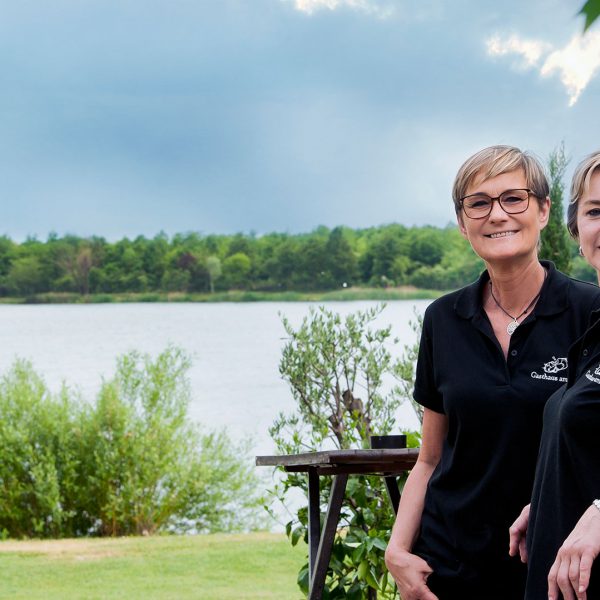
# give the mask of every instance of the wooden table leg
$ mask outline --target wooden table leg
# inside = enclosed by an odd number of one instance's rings
[[[320,512],[319,478],[316,468],[308,468],[308,533],[309,555],[309,583],[312,579],[321,535]]]
[[[392,504],[395,513],[397,516],[400,499],[400,493],[396,476],[385,476],[384,478],[390,500]]]
[[[339,474],[333,478],[333,482],[323,529],[321,533],[315,566],[310,580],[309,595],[309,600],[321,600],[335,536],[342,504],[344,497],[348,475],[346,474]]]

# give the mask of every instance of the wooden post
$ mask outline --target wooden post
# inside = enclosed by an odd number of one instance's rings
[[[308,468],[308,531],[309,553],[309,582],[312,580],[317,556],[321,533],[320,514],[320,503],[319,478],[316,468]]]
[[[310,582],[309,600],[321,600],[336,531],[347,482],[348,474],[339,474],[334,477],[329,502],[327,513],[320,541],[313,575]]]

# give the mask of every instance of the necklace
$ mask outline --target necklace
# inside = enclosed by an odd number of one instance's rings
[[[529,312],[529,311],[540,297],[543,285],[541,286],[540,290],[530,302],[522,313],[517,316],[513,316],[506,310],[502,306],[496,298],[493,292],[492,280],[489,280],[491,296],[495,303],[502,312],[513,320],[507,325],[506,330],[509,336],[511,336],[520,324],[518,320]],[[544,282],[547,276],[547,272],[544,268]]]

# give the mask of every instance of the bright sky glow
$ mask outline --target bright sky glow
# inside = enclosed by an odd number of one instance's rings
[[[569,97],[569,106],[573,106],[600,68],[600,32],[593,31],[584,36],[579,33],[575,34],[563,48],[554,48],[550,43],[539,40],[523,38],[517,35],[513,35],[504,40],[498,34],[487,40],[487,51],[490,56],[501,56],[516,54],[521,60],[514,65],[519,69],[536,68],[541,76],[548,77],[557,74]]]
[[[505,40],[498,35],[487,40],[487,47],[488,53],[492,56],[503,56],[509,54],[516,54],[522,59],[519,65],[526,68],[536,66],[543,54],[552,49],[551,45],[540,41],[523,39],[514,34]]]
[[[328,9],[332,11],[341,8],[346,7],[382,17],[386,17],[391,15],[393,11],[391,6],[381,6],[380,3],[374,0],[293,0],[296,9],[307,14],[311,15],[316,11],[323,9]]]
[[[541,74],[547,77],[557,72],[569,95],[569,106],[573,106],[577,101],[580,95],[600,68],[600,33],[596,31],[583,36],[577,34],[572,38],[568,45],[561,49],[553,51],[546,59],[541,69]]]

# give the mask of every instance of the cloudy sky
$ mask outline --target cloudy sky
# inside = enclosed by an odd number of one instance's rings
[[[0,231],[19,241],[32,234],[44,239],[49,232],[119,237],[190,231],[209,233],[309,231],[320,224],[365,227],[391,222],[444,225],[453,219],[449,190],[456,171],[466,157],[486,145],[505,143],[527,148],[543,158],[563,139],[574,162],[600,146],[600,26],[597,22],[582,38],[583,17],[576,16],[584,0],[508,0],[502,3],[480,0],[56,0],[51,2],[1,0],[0,41],[0,181],[2,192]]]

